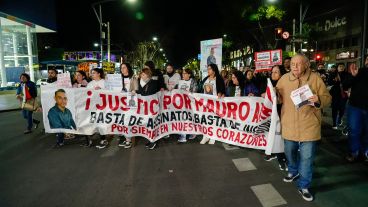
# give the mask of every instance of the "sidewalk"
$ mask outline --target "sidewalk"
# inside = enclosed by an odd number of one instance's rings
[[[15,94],[1,94],[0,97],[0,112],[12,110],[15,110],[20,109],[20,105],[18,100],[15,98]]]

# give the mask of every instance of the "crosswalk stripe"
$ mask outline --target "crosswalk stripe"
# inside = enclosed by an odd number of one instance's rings
[[[222,144],[225,149],[225,150],[229,151],[230,150],[234,150],[241,149],[239,147],[235,146],[231,146],[228,144],[224,143]]]
[[[239,172],[240,170],[240,172],[245,171],[255,170],[257,169],[253,164],[248,158],[237,158],[239,159],[234,159],[232,160]]]
[[[259,200],[263,207],[272,207],[287,204],[287,203],[285,200],[273,186],[272,184],[268,183],[269,184],[264,184],[253,186],[251,186],[251,189],[255,194]]]

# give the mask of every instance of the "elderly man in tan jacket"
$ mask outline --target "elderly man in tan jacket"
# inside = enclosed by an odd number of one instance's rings
[[[291,60],[291,71],[283,76],[278,82],[276,88],[279,96],[279,100],[282,104],[281,117],[282,136],[284,139],[285,149],[285,153],[288,163],[288,174],[284,179],[285,182],[291,182],[299,177],[297,184],[299,191],[303,198],[308,201],[312,201],[314,196],[308,191],[312,180],[313,162],[317,141],[321,139],[321,120],[322,122],[321,108],[329,105],[331,101],[331,97],[323,81],[318,74],[311,71],[309,59],[301,54],[296,54]],[[291,98],[291,92],[307,84],[314,95],[308,99],[309,103],[298,108],[294,104]]]

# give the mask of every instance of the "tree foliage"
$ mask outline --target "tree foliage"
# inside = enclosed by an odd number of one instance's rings
[[[156,42],[146,41],[145,42],[141,42],[137,44],[137,45],[133,51],[129,52],[127,59],[135,68],[141,69],[146,61],[151,60],[154,62],[157,67],[162,67],[165,61],[160,52],[158,52],[160,47],[159,46]]]
[[[251,32],[251,33],[258,43],[261,50],[262,49],[271,49],[272,46],[269,42],[268,38],[266,37],[263,25],[265,23],[271,23],[272,21],[276,21],[281,22],[285,14],[285,11],[273,5],[262,5],[257,8],[249,7],[245,8],[242,14],[242,18],[247,18],[250,22],[254,22],[257,23],[258,29],[258,31],[255,31]]]

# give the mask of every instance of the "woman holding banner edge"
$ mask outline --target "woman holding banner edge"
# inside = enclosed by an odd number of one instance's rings
[[[182,80],[179,81],[177,86],[175,87],[181,90],[187,91],[191,93],[196,93],[197,91],[197,84],[196,80],[193,79],[193,73],[191,69],[187,68],[185,68],[182,73]],[[188,140],[186,140],[187,134],[180,134],[180,136],[178,140],[179,143],[184,143]],[[193,139],[197,136],[195,134],[191,134],[189,138],[189,139]]]
[[[222,77],[219,72],[218,66],[215,64],[209,64],[207,68],[208,72],[208,76],[202,80],[203,92],[205,94],[213,95],[219,97],[217,98],[221,98],[224,97],[225,93],[225,83]],[[205,144],[209,141],[209,144],[214,144],[215,140],[205,135],[203,135],[203,139],[201,140],[200,144]]]
[[[138,81],[138,87],[137,94],[139,94],[142,96],[147,96],[155,94],[160,91],[160,86],[157,84],[158,82],[152,79],[152,75],[153,75],[152,71],[148,68],[143,68],[140,74]],[[157,141],[153,142],[150,142],[146,143],[146,147],[151,150],[157,147]]]
[[[122,63],[120,67],[121,74],[122,78],[122,93],[130,92],[134,95],[138,89],[138,81],[134,74],[133,70],[130,64],[128,63]],[[123,135],[120,136],[120,137],[118,146],[127,149],[132,147],[132,137],[126,137]]]
[[[105,82],[104,78],[105,76],[104,71],[100,68],[95,68],[91,70],[92,76],[92,81],[88,83],[87,88],[88,88],[96,90],[105,89]],[[100,135],[100,142],[96,147],[96,148],[101,149],[105,148],[108,146],[108,142],[105,135]],[[92,146],[92,142],[88,137],[87,139],[87,146],[90,147]]]

